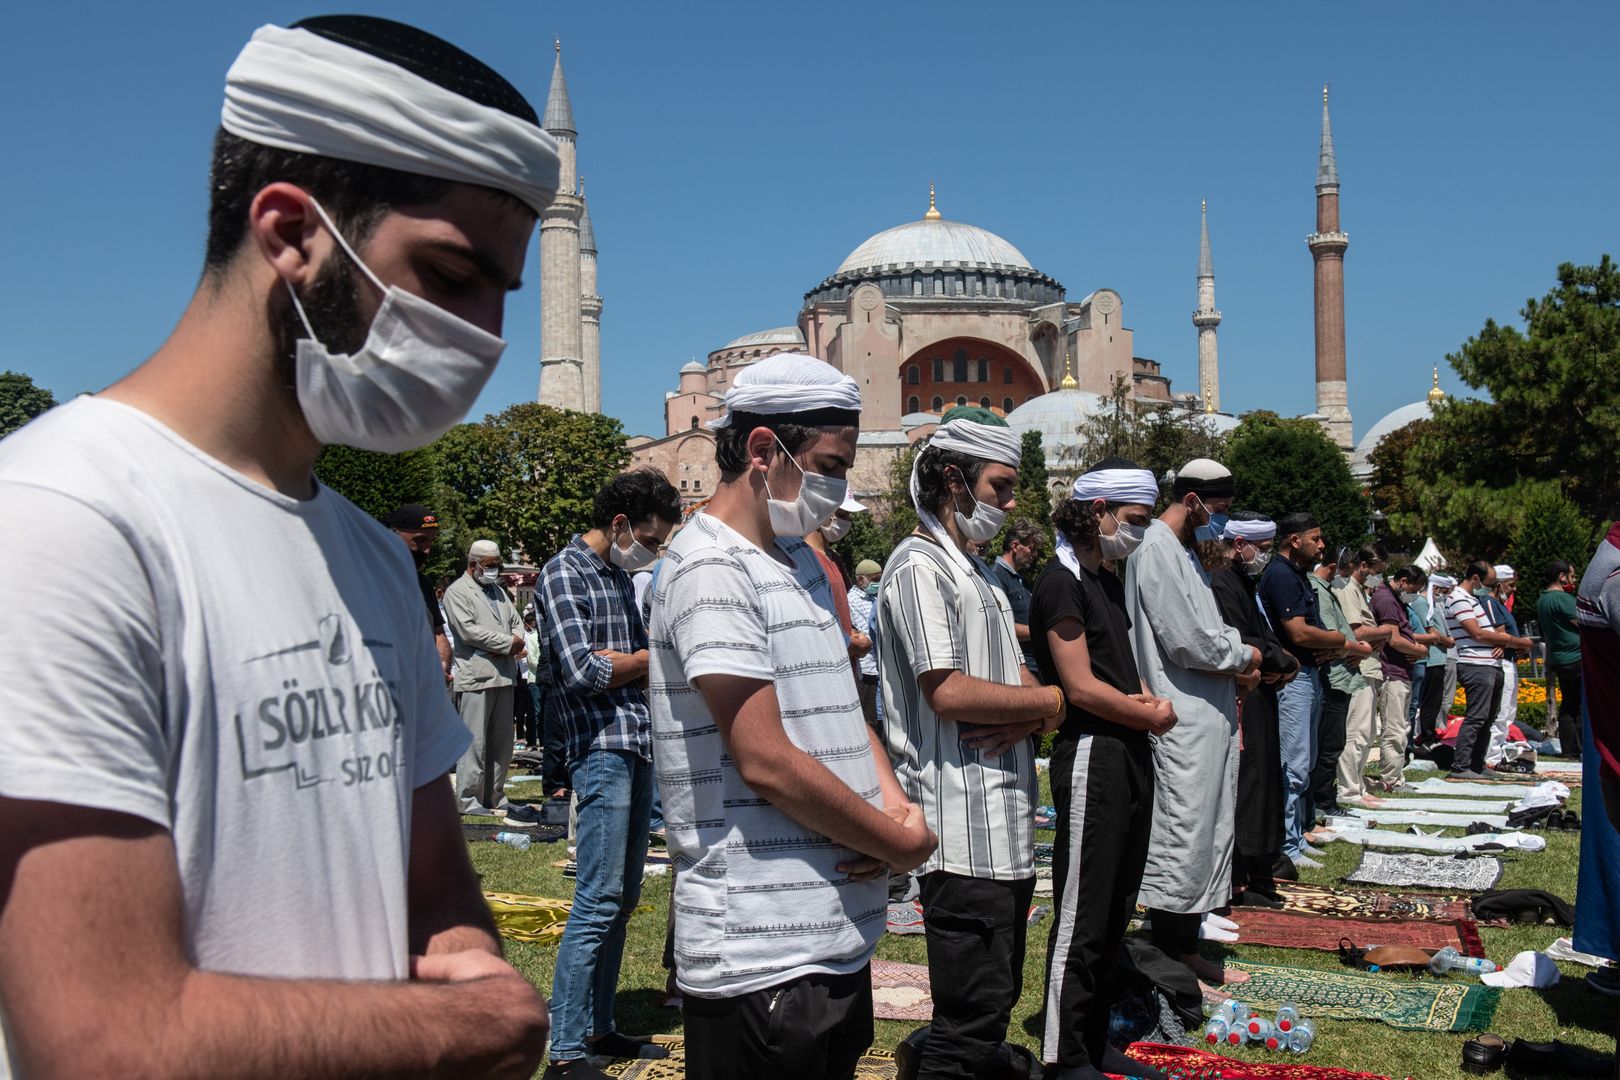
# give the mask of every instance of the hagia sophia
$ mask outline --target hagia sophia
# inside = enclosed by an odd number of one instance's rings
[[[1193,322],[1197,338],[1198,390],[1177,393],[1157,360],[1137,356],[1121,293],[1101,286],[1074,302],[1061,282],[1032,265],[1013,243],[982,228],[944,218],[932,183],[923,217],[886,229],[858,244],[835,270],[805,292],[794,323],[743,334],[679,370],[675,387],[664,393],[664,432],[629,439],[634,464],[662,468],[689,504],[708,498],[719,480],[708,422],[722,413],[725,391],[744,367],[779,352],[809,352],[854,377],[862,388],[863,414],[851,490],[858,497],[887,493],[891,463],[911,444],[927,436],[952,405],[977,404],[1001,413],[1016,431],[1040,430],[1055,494],[1081,469],[1079,427],[1102,408],[1116,383],[1127,380],[1137,402],[1184,410],[1190,421],[1224,433],[1237,425],[1237,416],[1221,406],[1217,336],[1220,321],[1206,205],[1202,216]],[[600,319],[604,301],[596,293],[596,244],[576,164],[576,136],[559,43],[542,124],[560,141],[563,191],[541,220],[541,403],[574,410],[601,410]],[[1316,419],[1347,456],[1358,477],[1368,476],[1367,456],[1386,434],[1425,416],[1442,395],[1436,379],[1427,399],[1396,409],[1354,442],[1348,394],[1343,297],[1343,259],[1349,240],[1338,219],[1339,180],[1324,86],[1316,198],[1316,229],[1306,238],[1315,272]]]

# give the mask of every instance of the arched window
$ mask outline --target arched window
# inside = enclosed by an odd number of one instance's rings
[[[990,396],[982,396],[979,400],[980,407],[987,409],[991,408],[992,404]]]
[[[979,358],[976,362],[976,381],[983,382],[989,382],[989,360],[985,358]]]
[[[1002,402],[1002,406],[1004,413],[1011,413],[1014,409],[1014,402],[1012,397],[1005,397]]]
[[[691,421],[690,425],[691,429],[697,429],[699,425],[699,418],[695,415],[691,417]]]
[[[961,406],[967,405],[967,400],[966,396],[958,396],[956,400],[956,405]]]
[[[915,395],[911,395],[907,400],[907,413],[915,413],[920,411],[920,401],[919,397]]]
[[[906,380],[908,385],[917,386],[920,382],[920,372],[917,364],[909,364],[907,367]]]
[[[943,398],[937,395],[932,398],[931,407],[931,411],[936,414],[942,413],[943,405]]]

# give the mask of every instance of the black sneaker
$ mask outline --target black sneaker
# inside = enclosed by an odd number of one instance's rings
[[[511,803],[508,808],[505,817],[506,823],[528,826],[533,826],[542,823],[542,815],[531,806],[526,804]]]

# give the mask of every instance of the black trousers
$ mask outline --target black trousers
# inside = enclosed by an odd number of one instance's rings
[[[1154,947],[1173,959],[1198,952],[1199,930],[1204,916],[1197,913],[1178,913],[1152,909],[1149,913],[1151,920],[1150,940]]]
[[[539,718],[540,738],[542,746],[542,776],[547,795],[560,790],[565,791],[571,790],[571,783],[567,767],[565,748],[565,732],[558,702],[559,691],[548,685],[541,685]]]
[[[531,690],[533,684],[521,681],[514,685],[514,731],[516,739],[524,742],[531,747],[536,746],[538,727],[535,706],[534,695]]]
[[[1346,744],[1346,726],[1351,694],[1334,689],[1326,684],[1326,675],[1324,670],[1321,713],[1318,731],[1318,752],[1309,781],[1316,813],[1329,814],[1338,809],[1336,778],[1338,761]]]
[[[1021,994],[1029,906],[1034,893],[1035,878],[1001,881],[933,871],[920,878],[930,981],[934,1007],[930,1033],[920,1059],[918,1080],[980,1077],[1005,1037],[1012,1011]]]
[[[1418,741],[1427,744],[1439,741],[1436,725],[1443,717],[1442,711],[1450,704],[1442,700],[1446,682],[1445,665],[1429,666],[1423,683],[1418,718]]]
[[[1499,709],[1504,680],[1500,664],[1493,662],[1489,664],[1458,663],[1458,680],[1465,693],[1465,714],[1456,738],[1453,771],[1482,771],[1490,740],[1490,728]]]
[[[1553,665],[1552,669],[1560,699],[1558,715],[1558,734],[1562,755],[1580,759],[1582,755],[1581,719],[1583,692],[1583,679],[1581,663],[1570,665]]]
[[[849,1080],[873,1038],[871,975],[869,966],[847,975],[812,975],[736,997],[703,999],[688,994],[683,1001],[686,1080]]]
[[[1098,1063],[1106,1049],[1117,956],[1136,902],[1148,852],[1154,793],[1153,753],[1145,735],[1137,740],[1094,734],[1060,741],[1054,749],[1050,772],[1058,823],[1053,862],[1056,921],[1049,939],[1042,1061],[1068,1067]]]

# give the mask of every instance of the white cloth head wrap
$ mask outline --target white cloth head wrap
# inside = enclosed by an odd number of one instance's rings
[[[756,362],[739,373],[725,396],[726,413],[706,425],[711,429],[718,430],[730,426],[732,412],[776,415],[834,409],[857,412],[862,409],[859,388],[855,380],[821,359],[803,353],[781,353]]]
[[[1436,573],[1430,575],[1429,581],[1432,586],[1449,589],[1456,587],[1457,583],[1455,578],[1449,575]]]
[[[999,463],[1016,469],[1020,463],[1021,438],[1010,427],[985,424],[964,418],[958,418],[938,427],[914,459],[909,485],[909,491],[923,527],[938,541],[949,557],[962,569],[972,573],[972,564],[929,507],[925,506],[920,498],[918,467],[925,452],[934,448],[957,452],[973,458]]]
[[[1499,582],[1504,581],[1511,581],[1516,579],[1516,572],[1512,567],[1505,564],[1499,564],[1494,566],[1494,570]]]
[[[1254,520],[1228,519],[1222,533],[1222,539],[1242,539],[1252,542],[1258,542],[1274,538],[1278,529],[1274,521],[1262,519]]]
[[[1089,503],[1101,498],[1109,503],[1145,505],[1151,507],[1156,503],[1159,493],[1158,484],[1150,469],[1096,469],[1081,474],[1072,485],[1072,498]],[[1079,579],[1081,570],[1077,555],[1068,537],[1060,530],[1056,530],[1055,553],[1061,564]]]
[[[256,31],[228,71],[220,125],[230,133],[257,144],[493,188],[511,194],[540,213],[552,201],[560,178],[556,140],[536,125],[453,92],[388,61],[305,30],[267,25]]]

